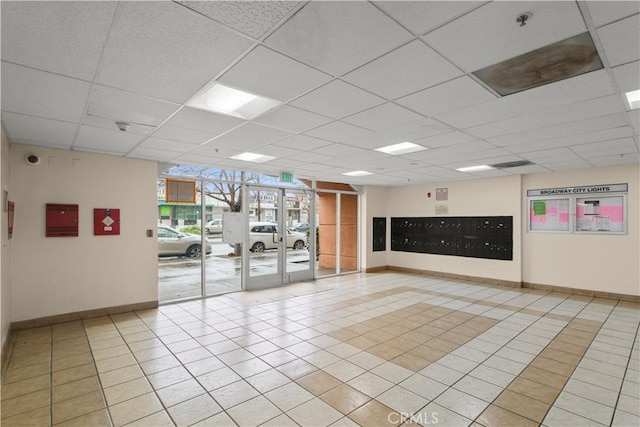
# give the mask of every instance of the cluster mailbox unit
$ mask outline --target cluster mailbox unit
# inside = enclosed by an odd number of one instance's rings
[[[391,218],[391,250],[396,251],[458,256],[502,260],[513,260],[513,216],[486,216],[482,217],[401,217]]]

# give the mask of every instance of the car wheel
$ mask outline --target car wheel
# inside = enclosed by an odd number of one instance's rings
[[[186,252],[186,256],[192,258],[197,258],[201,256],[201,245],[193,245],[188,248]]]
[[[264,243],[260,242],[255,242],[252,246],[251,251],[255,253],[260,253],[264,252],[265,248],[265,247]]]
[[[293,246],[294,251],[295,250],[300,250],[304,249],[305,245],[304,241],[300,240],[296,240]]]

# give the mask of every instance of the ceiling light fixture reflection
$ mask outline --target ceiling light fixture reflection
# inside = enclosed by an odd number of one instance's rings
[[[410,153],[425,150],[428,148],[409,142],[403,142],[397,144],[381,147],[374,150],[377,151],[393,155],[397,155]]]
[[[486,165],[476,165],[478,166],[473,166],[460,168],[456,169],[457,171],[464,172],[473,172],[484,171],[494,169],[493,167]]]
[[[626,93],[626,98],[629,105],[630,109],[635,109],[640,108],[640,90],[634,90],[636,91],[631,91]]]
[[[232,159],[245,161],[250,162],[258,163],[262,163],[276,159],[276,157],[261,154],[246,152],[233,156],[229,157]]]
[[[363,176],[372,175],[373,173],[367,171],[357,170],[359,171],[354,171],[343,173],[342,174],[342,175],[351,176],[355,176],[353,177],[359,176]]]
[[[282,103],[276,100],[257,95],[237,89],[216,82],[207,86],[201,91],[190,101],[186,105],[190,107],[196,108],[211,112],[229,115],[250,120]]]

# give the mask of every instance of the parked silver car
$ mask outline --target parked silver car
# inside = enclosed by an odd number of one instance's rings
[[[263,252],[267,249],[273,249],[277,248],[277,240],[278,236],[277,231],[277,224],[268,222],[252,222],[250,225],[250,248],[251,252]],[[286,229],[286,244],[287,248],[292,248],[296,250],[304,249],[306,245],[306,234]]]
[[[201,256],[201,236],[184,233],[160,223],[157,227],[158,247],[158,257],[169,256],[183,256],[196,258]],[[207,241],[206,248],[206,254],[209,254],[213,251],[211,246]]]

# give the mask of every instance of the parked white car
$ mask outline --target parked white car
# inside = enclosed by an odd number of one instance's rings
[[[157,226],[158,248],[158,256],[183,256],[196,258],[201,256],[201,237],[198,235],[193,235],[181,232],[165,225],[160,224]],[[210,254],[212,250],[211,244],[206,243],[206,254]]]
[[[215,220],[208,221],[205,226],[205,230],[207,234],[221,234],[222,232],[222,220],[220,219],[213,219]]]
[[[251,252],[264,252],[264,250],[277,248],[277,242],[278,236],[276,223],[266,222],[252,222],[250,225],[250,248]],[[292,248],[298,250],[304,249],[306,245],[306,234],[286,229],[286,244],[287,248]]]

